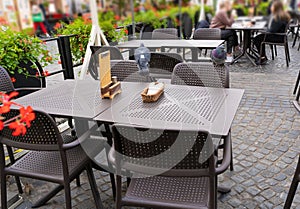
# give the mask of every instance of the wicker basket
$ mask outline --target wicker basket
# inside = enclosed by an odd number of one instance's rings
[[[143,102],[148,103],[152,102],[156,102],[163,93],[164,92],[164,88],[160,88],[157,92],[158,93],[149,95],[146,93],[148,93],[148,89],[150,88],[146,87],[148,88],[145,88],[141,94]]]

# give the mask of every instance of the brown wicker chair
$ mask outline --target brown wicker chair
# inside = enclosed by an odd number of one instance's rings
[[[196,63],[181,63],[176,65],[173,71],[171,80],[171,84],[182,85],[203,86],[207,87],[226,88],[230,88],[229,75],[229,68],[225,65],[219,66],[215,66],[211,63],[203,63],[200,62]],[[230,170],[233,170],[233,156],[231,156]],[[219,148],[223,148],[223,145],[220,145]],[[230,132],[229,135],[230,137]]]
[[[118,81],[135,82],[148,82],[147,78],[139,74],[139,68],[136,62],[131,60],[112,60],[111,63],[111,75],[113,76],[117,76]]]
[[[217,28],[199,28],[195,30],[193,37],[196,40],[221,40],[221,29]],[[205,55],[207,55],[207,50],[205,50]],[[202,50],[200,49],[199,49],[200,51]]]
[[[182,85],[203,86],[210,87],[225,88],[229,88],[229,69],[225,65],[221,66],[215,66],[211,63],[201,62],[194,62],[192,63],[180,63],[175,66],[173,72],[171,80],[171,84]]]
[[[162,40],[165,39],[178,39],[178,32],[176,28],[161,28],[159,29],[155,29],[152,33],[152,39]]]
[[[117,178],[116,176],[117,190],[116,208],[119,209],[123,206],[134,206],[160,208],[182,208],[217,208],[217,175],[227,168],[230,162],[230,140],[227,141],[224,152],[225,157],[221,166],[216,168],[214,153],[214,147],[210,134],[202,131],[197,132],[189,131],[154,129],[141,128],[124,125],[113,125],[114,146],[115,150],[118,154],[111,158],[116,166]],[[125,170],[131,174],[131,179],[126,194],[122,198],[122,183],[120,173]]]
[[[36,204],[35,207],[43,205],[58,192],[63,188],[65,192],[66,208],[71,209],[71,197],[70,182],[80,175],[86,169],[94,198],[96,204],[96,208],[102,208],[102,204],[93,173],[90,159],[83,150],[79,144],[88,136],[85,133],[80,139],[67,143],[59,133],[59,131],[53,119],[48,114],[39,111],[35,111],[36,117],[24,136],[12,136],[12,130],[6,127],[2,131],[0,137],[0,147],[1,161],[0,165],[1,187],[1,207],[7,209],[6,176],[10,175],[43,180],[59,184],[59,186],[57,187]],[[32,150],[6,168],[4,160],[4,144],[8,147],[14,147],[28,150]],[[4,115],[7,119],[12,118],[19,114],[19,110],[12,110]]]
[[[155,78],[171,78],[172,73],[174,68],[176,65],[176,64],[184,62],[183,61],[183,59],[181,55],[176,53],[156,52],[152,52],[151,54],[151,58],[149,63],[149,67],[150,75]]]
[[[193,38],[197,40],[220,40],[221,38],[221,29],[217,28],[199,28],[195,30]]]
[[[110,60],[124,60],[124,59],[120,51],[117,47],[113,46],[91,46],[92,55],[89,63],[89,67],[88,68],[89,72],[94,79],[97,80],[99,79],[99,58],[99,54],[106,51],[110,51]]]
[[[291,185],[289,191],[287,198],[285,202],[284,209],[290,209],[293,201],[293,199],[295,195],[298,185],[300,181],[300,154],[299,156],[298,163],[296,169]]]

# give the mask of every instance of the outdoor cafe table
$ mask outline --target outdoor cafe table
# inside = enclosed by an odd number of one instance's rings
[[[166,84],[164,93],[158,101],[153,103],[143,103],[141,96],[141,92],[132,90],[133,97],[130,100],[126,99],[122,99],[94,118],[98,122],[111,124],[115,123],[130,124],[155,128],[159,128],[187,130],[204,130],[209,131],[212,135],[227,136],[233,120],[244,92],[244,90],[238,89],[230,89],[203,87],[179,85]]]
[[[264,21],[254,21],[256,22],[252,25],[250,25],[251,21],[235,21],[237,22],[233,23],[231,27],[227,27],[226,29],[241,31],[243,32],[243,48],[242,54],[234,59],[233,60],[231,63],[232,64],[234,63],[243,56],[246,55],[247,58],[255,65],[256,65],[254,61],[252,60],[253,56],[250,54],[253,52],[251,46],[251,34],[252,32],[265,29],[266,23],[268,22]]]
[[[198,59],[198,50],[201,49],[213,49],[224,43],[224,40],[185,40],[181,39],[175,40],[177,39],[173,40],[134,40],[128,41],[118,45],[115,46],[119,48],[120,49],[132,49],[132,50],[137,48],[140,47],[141,43],[143,43],[145,47],[150,48],[148,49],[153,49],[162,48],[160,49],[169,48],[189,48],[191,49],[192,57],[192,61],[197,61]]]

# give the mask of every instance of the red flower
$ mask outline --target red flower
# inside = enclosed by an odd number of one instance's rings
[[[10,129],[14,129],[13,133],[11,134],[14,136],[19,136],[20,134],[25,135],[26,131],[26,129],[25,125],[19,122],[20,121],[17,121],[10,123],[9,126]]]
[[[118,21],[119,19],[120,21],[120,16],[118,15],[116,15],[115,14],[114,19]]]
[[[47,71],[44,71],[43,74],[43,76],[47,77],[48,76],[51,74]]]
[[[20,117],[21,117],[20,121],[25,123],[27,127],[30,127],[31,123],[31,120],[32,122],[35,118],[35,112],[34,114],[33,110],[31,106],[26,107],[28,108],[21,107],[23,108],[20,108]]]
[[[0,97],[0,101],[2,102],[2,106],[0,106],[0,114],[6,113],[10,111],[10,107],[12,103],[10,100],[12,98],[18,95],[18,92],[12,92],[8,95],[3,93],[0,93],[0,95],[3,97]]]
[[[17,81],[16,80],[14,77],[11,77],[11,80],[13,83]]]
[[[0,119],[0,129],[1,131],[4,127],[4,124]]]
[[[61,64],[61,60],[58,60],[58,64]]]
[[[127,36],[128,34],[128,30],[126,28],[124,31]]]
[[[113,27],[116,28],[119,26],[116,24],[114,24]]]
[[[36,72],[35,76],[38,77],[40,76],[39,72]]]

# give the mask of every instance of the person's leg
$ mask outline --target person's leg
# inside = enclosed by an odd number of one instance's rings
[[[48,34],[45,26],[43,22],[40,22],[39,25],[40,26],[43,33],[47,35]]]
[[[221,30],[221,38],[222,40],[226,40],[227,42],[227,53],[230,54],[232,53],[232,48],[234,45],[234,39],[232,30]]]
[[[262,52],[261,49],[261,44],[263,41],[265,37],[265,34],[261,34],[257,35],[255,38],[254,36],[253,43],[255,46],[259,54],[260,55],[265,56],[265,47],[263,44],[262,48]]]

